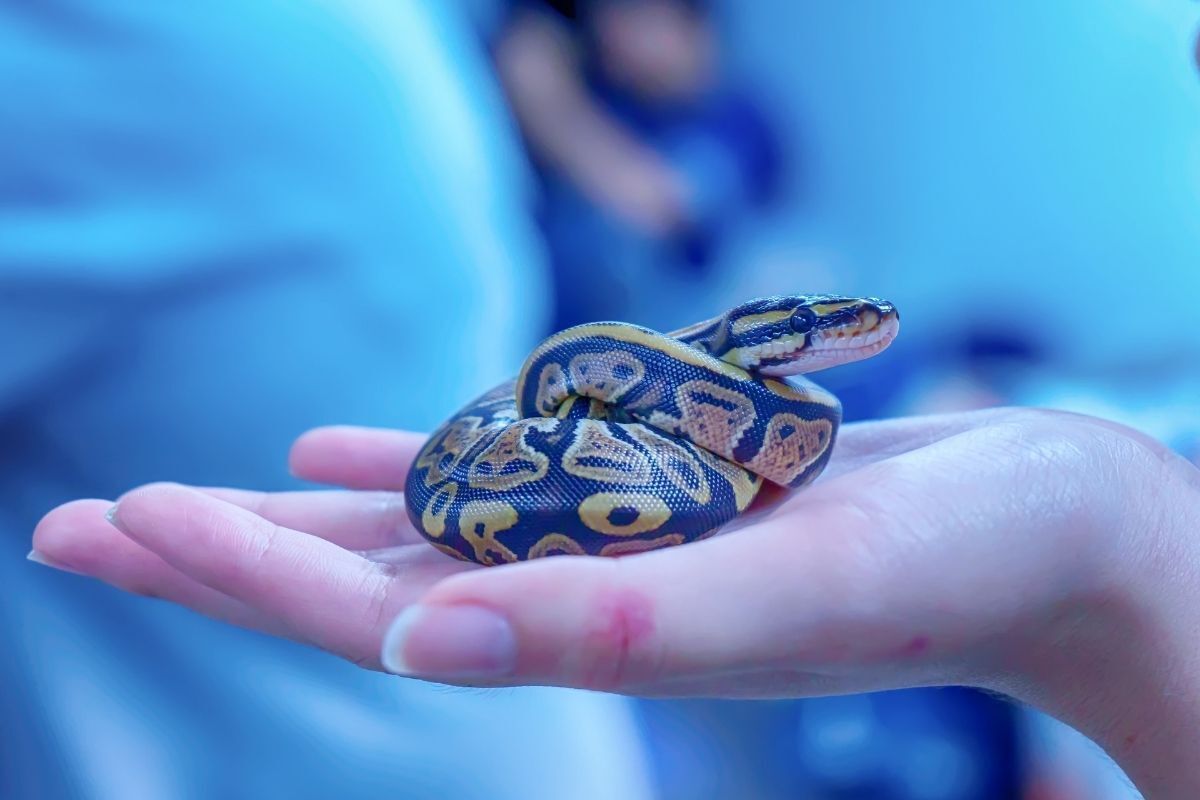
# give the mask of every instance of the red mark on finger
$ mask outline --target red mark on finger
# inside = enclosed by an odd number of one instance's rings
[[[654,659],[646,646],[654,640],[655,626],[653,603],[647,596],[634,590],[621,589],[602,593],[596,601],[593,620],[583,638],[582,647],[581,679],[584,686],[599,689],[613,689],[625,683],[649,677],[654,668]]]
[[[930,637],[923,635],[919,635],[912,638],[901,650],[899,654],[902,657],[914,657],[922,655],[929,649],[931,642]]]

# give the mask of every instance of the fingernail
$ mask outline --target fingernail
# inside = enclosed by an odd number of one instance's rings
[[[39,564],[58,570],[68,572],[74,574],[83,574],[78,571],[58,561],[33,548],[27,555],[27,560]]]
[[[515,669],[517,651],[515,635],[509,622],[502,616],[488,609],[476,605],[432,606],[413,605],[395,619],[384,638],[381,661],[385,669],[394,674],[435,679],[496,678],[512,674]]]
[[[118,516],[119,504],[113,504],[105,514],[105,519],[114,527],[123,533],[127,533]]]

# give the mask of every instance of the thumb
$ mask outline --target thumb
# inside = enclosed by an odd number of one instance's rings
[[[785,680],[787,695],[868,686],[871,666],[905,657],[916,666],[928,664],[933,655],[929,635],[915,630],[896,595],[900,590],[874,548],[860,545],[879,536],[878,521],[837,503],[797,504],[765,522],[701,543],[620,558],[560,557],[462,574],[442,581],[396,620],[385,639],[382,662],[389,671],[444,682],[477,685],[549,684],[647,695],[712,694],[731,696],[778,695]],[[905,673],[892,669],[887,680],[905,680]],[[919,668],[909,679],[923,681]]]

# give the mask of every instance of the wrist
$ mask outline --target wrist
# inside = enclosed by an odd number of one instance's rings
[[[1148,797],[1173,799],[1200,797],[1200,473],[1181,459],[1145,443],[1123,439],[1121,456],[1110,461],[1119,480],[1104,513],[1095,513],[1087,538],[1091,553],[1064,553],[1079,565],[1080,580],[1050,608],[1041,610],[1039,621],[1016,647],[1016,668],[996,687],[1073,725],[1104,748]]]

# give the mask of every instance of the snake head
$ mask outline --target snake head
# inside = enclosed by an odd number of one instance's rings
[[[710,353],[749,371],[768,376],[781,376],[811,372],[863,359],[879,353],[889,345],[899,330],[899,314],[890,302],[876,298],[858,298],[829,295],[792,295],[765,298],[740,305],[727,313],[715,338],[706,346]]]

